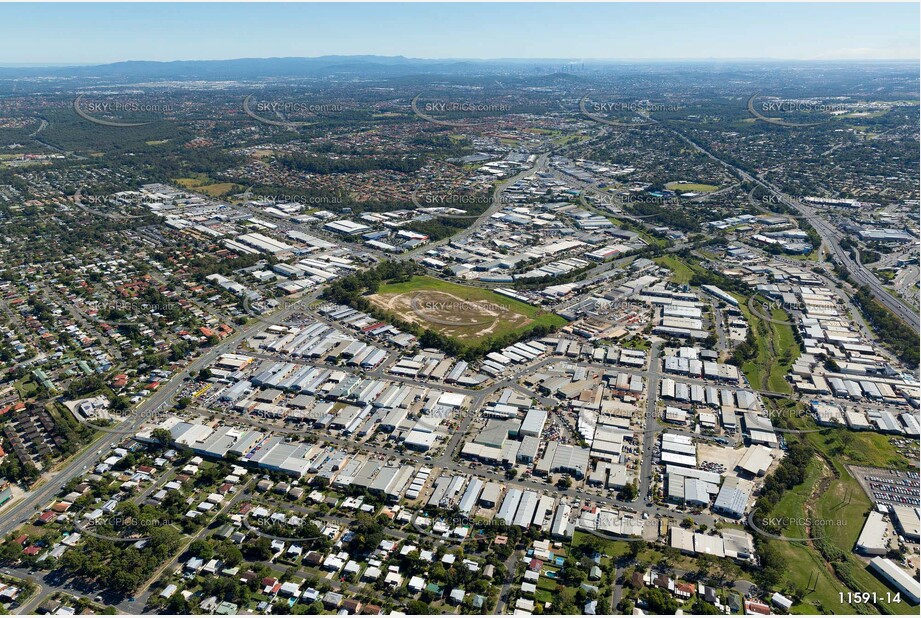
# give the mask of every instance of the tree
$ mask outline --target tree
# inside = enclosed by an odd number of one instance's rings
[[[239,565],[243,560],[243,555],[240,549],[233,545],[224,543],[217,548],[217,552],[221,557],[222,560],[227,567],[233,567]]]
[[[428,615],[433,613],[431,607],[425,602],[417,600],[411,600],[407,602],[406,609],[406,613],[409,615]]]
[[[155,428],[152,434],[153,439],[159,444],[164,447],[168,446],[172,441],[172,435],[169,430],[162,428]]]
[[[189,605],[185,598],[180,594],[174,594],[169,600],[167,604],[167,609],[171,615],[180,615],[191,613]]]
[[[643,540],[631,540],[628,544],[628,556],[631,560],[635,560],[639,555],[643,551],[646,549],[646,542]]]
[[[691,613],[695,615],[717,615],[721,613],[714,605],[698,597],[694,601],[691,607]]]
[[[214,549],[210,543],[202,539],[197,539],[191,543],[188,552],[192,555],[206,561],[211,559],[214,554]]]
[[[637,497],[639,492],[635,478],[625,485],[621,492],[625,501],[634,501]]]
[[[362,513],[357,517],[356,524],[352,529],[355,533],[349,544],[349,548],[351,552],[361,555],[367,554],[377,548],[384,537],[384,527],[378,522],[366,514]]]
[[[247,543],[244,547],[244,552],[247,557],[259,561],[269,559],[273,554],[271,546],[271,541],[267,538],[263,536],[260,536],[255,539]]]
[[[440,562],[435,564],[429,569],[428,574],[430,578],[436,581],[444,581],[446,574],[446,570]]]
[[[677,601],[672,597],[659,588],[646,588],[642,595],[652,613],[662,615],[674,615],[678,607]]]

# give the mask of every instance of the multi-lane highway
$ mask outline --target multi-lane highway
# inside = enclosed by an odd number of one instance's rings
[[[921,331],[921,318],[917,312],[903,301],[893,296],[867,268],[857,260],[853,259],[849,253],[840,247],[839,239],[842,234],[812,208],[785,194],[774,184],[752,175],[715,155],[678,131],[672,131],[696,150],[734,172],[743,179],[760,186],[767,191],[779,202],[799,212],[803,219],[812,225],[837,262],[853,279],[859,285],[867,286],[878,301],[894,313],[917,333]]]

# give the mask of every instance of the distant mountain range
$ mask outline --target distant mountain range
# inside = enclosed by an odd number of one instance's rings
[[[841,62],[807,63],[748,60],[611,61],[560,59],[497,59],[493,60],[421,59],[398,56],[357,55],[353,56],[327,56],[308,58],[247,58],[224,60],[195,60],[164,62],[154,61],[129,61],[97,65],[0,67],[0,79],[35,77],[100,78],[118,81],[169,80],[239,80],[269,78],[321,78],[334,76],[345,77],[389,77],[431,74],[446,75],[550,74],[557,73],[567,75],[577,72],[617,68],[635,70],[641,66],[661,68],[670,64],[700,67],[709,64],[750,67],[754,64],[775,65],[820,65],[845,64]],[[878,61],[846,64],[880,65],[892,66],[898,63]],[[917,62],[903,61],[907,65],[917,66]]]
[[[572,64],[572,60],[535,59],[521,60],[437,60],[379,56],[324,56],[312,58],[246,58],[226,60],[195,60],[166,62],[148,61],[129,61],[98,65],[56,66],[41,67],[35,66],[0,67],[0,78],[49,76],[53,77],[86,78],[96,77],[123,80],[186,80],[195,79],[214,80],[346,76],[362,76],[383,77],[422,74],[473,74],[518,72],[536,69],[544,73],[559,71]]]

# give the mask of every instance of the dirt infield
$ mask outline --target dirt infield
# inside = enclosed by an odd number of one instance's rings
[[[509,304],[485,299],[474,299],[468,300],[448,292],[432,290],[418,290],[401,293],[380,293],[370,296],[369,300],[383,309],[398,316],[406,322],[414,323],[444,335],[464,341],[486,338],[527,326],[535,320],[526,315],[513,310]]]

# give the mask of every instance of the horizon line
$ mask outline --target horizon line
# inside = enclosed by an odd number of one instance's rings
[[[238,57],[203,59],[190,58],[167,60],[129,59],[95,62],[82,62],[78,63],[58,62],[5,63],[0,60],[0,68],[39,69],[43,68],[56,69],[72,67],[101,67],[129,63],[146,63],[165,64],[189,62],[229,62],[251,60],[313,60],[337,58],[349,59],[360,58],[400,59],[410,61],[445,62],[480,62],[485,63],[508,62],[551,62],[575,64],[598,63],[687,62],[771,62],[794,63],[828,63],[833,62],[852,63],[897,62],[921,64],[921,57],[917,58],[792,58],[770,57],[713,57],[589,58],[504,57],[490,58],[464,57],[422,57],[398,55],[352,54],[331,54],[316,56],[290,56]]]

